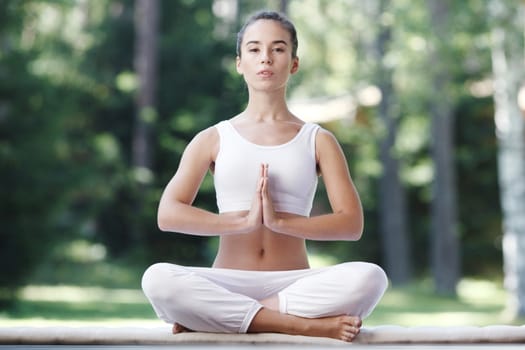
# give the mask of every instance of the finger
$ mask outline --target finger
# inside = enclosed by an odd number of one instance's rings
[[[262,187],[262,191],[263,195],[267,193],[266,190],[267,192],[268,177],[267,164],[261,164],[261,173]]]
[[[258,193],[262,193],[264,184],[264,178],[261,177],[258,182],[257,188],[256,192]]]
[[[262,191],[263,196],[265,196],[267,195],[268,187],[268,179],[267,177],[263,177],[261,178],[262,184],[262,188],[261,193]]]
[[[261,163],[260,172],[260,177],[258,182],[257,183],[256,192],[260,193],[263,191],[264,175],[264,164]]]

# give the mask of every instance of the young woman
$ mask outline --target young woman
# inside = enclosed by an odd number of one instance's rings
[[[299,68],[296,31],[292,23],[280,14],[273,12],[260,12],[251,17],[238,34],[236,67],[248,86],[249,100],[246,109],[238,115],[200,132],[187,146],[178,169],[163,193],[158,210],[158,223],[161,230],[205,236],[220,236],[220,245],[212,268],[190,267],[161,263],[150,266],[143,276],[142,287],[159,318],[174,325],[173,333],[190,330],[209,332],[270,332],[329,337],[351,342],[359,332],[361,319],[369,315],[382,296],[388,284],[385,273],[377,265],[361,262],[352,262],[310,270],[304,240],[358,240],[362,235],[363,215],[359,198],[351,179],[344,154],[333,135],[315,124],[304,122],[289,111],[285,100],[287,81]],[[203,178],[209,169],[213,173],[219,214],[200,209],[192,205]],[[309,217],[319,174],[323,178],[333,213]]]

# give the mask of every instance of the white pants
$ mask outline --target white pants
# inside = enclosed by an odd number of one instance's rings
[[[324,268],[283,271],[251,271],[216,268],[188,267],[165,263],[160,263],[150,266],[143,275],[142,288],[159,318],[170,324],[177,323],[195,331],[233,333],[245,333],[257,312],[263,307],[259,301],[274,296],[279,296],[279,312],[309,318],[314,318],[347,314],[364,318],[370,314],[382,296],[388,285],[386,274],[379,266],[370,263],[358,262],[350,262]]]

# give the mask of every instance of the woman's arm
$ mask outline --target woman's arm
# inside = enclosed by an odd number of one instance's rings
[[[254,207],[245,217],[220,215],[192,206],[204,177],[210,166],[213,162],[218,151],[219,143],[219,137],[215,128],[211,127],[201,132],[189,143],[182,156],[179,167],[162,194],[158,209],[157,219],[159,228],[163,231],[169,231],[206,236],[249,232],[262,225],[261,210],[257,210],[256,206],[261,200],[254,201]]]
[[[268,189],[263,186],[263,216],[265,225],[272,230],[280,233],[312,240],[359,240],[363,230],[363,213],[359,196],[352,181],[344,154],[339,144],[333,135],[322,128],[318,133],[316,139],[316,152],[321,173],[323,177],[332,211],[332,213],[308,218],[304,217],[283,217],[273,211]]]

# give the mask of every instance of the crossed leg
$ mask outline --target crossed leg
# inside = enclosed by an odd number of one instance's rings
[[[327,337],[350,342],[356,337],[359,332],[362,322],[358,316],[349,316],[345,315],[317,318],[306,318],[280,313],[278,310],[278,298],[276,296],[260,301],[263,306],[253,319],[248,329],[248,333],[274,332],[295,335],[303,335],[310,336]],[[173,329],[173,334],[193,331],[175,322]]]
[[[348,263],[317,271],[304,271],[276,273],[231,271],[196,268],[187,268],[170,264],[158,264],[148,269],[143,278],[143,288],[159,317],[173,325],[173,334],[192,330],[218,332],[273,332],[289,334],[328,337],[351,342],[358,335],[361,325],[361,319],[367,316],[379,300],[387,285],[386,277],[381,269],[370,264]],[[271,289],[272,293],[252,298],[234,291],[238,284],[243,288],[249,285],[254,296],[260,291]],[[228,290],[216,283],[228,283],[232,290]],[[289,278],[294,278],[291,285]]]
[[[260,301],[264,307],[255,315],[248,329],[248,332],[276,332],[294,335],[303,335],[310,336],[327,337],[345,341],[352,341],[358,334],[362,323],[360,318],[357,316],[342,315],[317,318],[307,318],[286,314],[280,313],[278,309],[278,298],[276,296]]]

